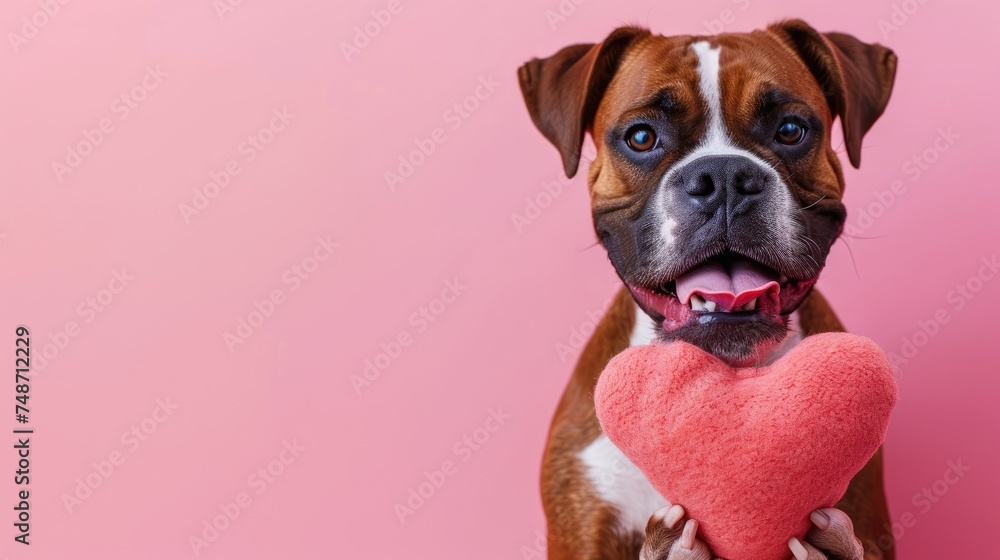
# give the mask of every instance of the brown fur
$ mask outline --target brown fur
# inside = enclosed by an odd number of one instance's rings
[[[578,458],[579,453],[602,433],[592,404],[595,383],[609,360],[627,347],[635,321],[635,303],[624,288],[619,293],[583,351],[561,400],[552,423],[543,461],[541,483],[543,504],[548,521],[548,552],[550,560],[637,560],[645,536],[637,533],[625,536],[615,529],[616,511],[594,492]],[[881,451],[852,481],[844,497],[837,506],[848,514],[854,522],[855,532],[866,548],[866,560],[894,560],[894,547],[880,551],[875,544],[885,533],[884,526],[890,523],[883,488]],[[815,290],[799,308],[802,335],[845,331],[823,296]]]
[[[704,131],[706,108],[700,98],[696,56],[689,48],[691,43],[705,38],[688,36],[667,37],[654,35],[637,35],[621,58],[594,116],[592,127],[597,153],[588,175],[594,214],[619,213],[630,217],[638,213],[658,184],[657,179],[684,154],[680,150],[664,159],[650,176],[655,180],[630,174],[628,170],[614,164],[612,150],[605,149],[601,140],[609,127],[624,118],[638,99],[645,99],[666,88],[670,90],[683,116],[684,125],[679,127],[686,135],[679,140],[680,145],[693,145]],[[755,108],[752,104],[769,85],[779,84],[811,107],[827,107],[823,90],[800,58],[788,55],[792,48],[772,31],[758,31],[750,34],[726,34],[711,39],[713,44],[722,46],[721,75],[723,112],[727,129],[740,145],[754,147],[758,141],[745,132],[751,126]],[[840,162],[828,139],[835,114],[822,112],[824,130],[820,134],[824,139],[823,146],[814,155],[784,169],[786,180],[802,206],[838,203],[843,193],[843,176]]]
[[[644,541],[641,534],[624,542],[615,529],[616,510],[597,497],[577,457],[578,453],[601,434],[592,398],[596,381],[607,362],[629,345],[629,339],[635,320],[635,306],[627,291],[621,290],[585,347],[554,416],[542,465],[542,497],[548,521],[548,552],[550,560],[638,558],[638,551]]]
[[[892,88],[896,65],[895,55],[883,46],[866,44],[844,34],[820,34],[802,21],[792,20],[750,34],[725,34],[713,37],[663,37],[635,27],[618,28],[600,45],[572,45],[545,59],[533,59],[519,69],[520,85],[533,122],[560,152],[567,176],[577,173],[584,134],[590,130],[598,152],[587,173],[595,226],[602,243],[620,226],[635,220],[666,171],[705,134],[706,109],[700,95],[697,56],[688,47],[700,39],[722,46],[720,82],[725,126],[737,143],[766,157],[768,151],[751,132],[761,95],[777,85],[819,119],[821,144],[808,155],[787,163],[771,158],[800,204],[813,218],[806,233],[821,252],[815,260],[818,268],[843,224],[845,210],[840,201],[844,190],[843,169],[828,136],[837,116],[843,125],[846,152],[855,168],[860,164],[861,139],[885,108]],[[622,290],[584,349],[553,419],[542,468],[542,498],[548,520],[549,559],[556,560],[636,560],[646,536],[638,533],[623,535],[617,525],[617,511],[595,493],[577,455],[601,434],[592,399],[595,382],[609,360],[628,346],[637,308],[627,290]],[[617,124],[641,115],[662,90],[669,90],[678,144],[645,172],[623,161],[605,143],[605,134]],[[882,460],[880,451],[852,482],[839,507],[851,517],[868,559],[894,559],[893,546],[884,551],[874,548],[889,522],[882,481]],[[844,329],[820,293],[812,292],[798,308],[804,336]],[[641,247],[619,231],[616,247],[634,261]]]

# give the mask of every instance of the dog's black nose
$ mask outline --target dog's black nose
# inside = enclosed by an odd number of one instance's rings
[[[713,213],[724,205],[735,211],[743,210],[764,192],[772,177],[768,170],[760,164],[744,156],[736,155],[711,155],[697,158],[676,171],[670,181],[669,188],[678,189],[688,196],[691,204],[699,210],[706,213]]]

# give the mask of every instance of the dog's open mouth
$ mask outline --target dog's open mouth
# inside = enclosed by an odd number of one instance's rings
[[[661,282],[659,286],[649,287],[628,283],[629,287],[638,302],[647,312],[663,317],[662,326],[667,333],[692,324],[710,324],[716,322],[751,322],[760,321],[783,322],[782,316],[786,316],[797,308],[818,278],[791,279],[759,263],[738,255],[728,253],[714,257],[695,266],[675,278]]]

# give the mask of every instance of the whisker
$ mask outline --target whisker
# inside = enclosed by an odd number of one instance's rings
[[[860,275],[852,248],[851,248],[850,244],[843,240],[843,238],[838,238],[838,240],[843,242],[843,243],[847,248],[850,257],[852,262],[852,266],[854,270],[857,279],[861,279]]]
[[[802,208],[802,210],[806,210],[813,207],[814,206],[823,200],[828,196],[826,195],[821,196],[818,200],[811,204]]]
[[[860,236],[854,235],[844,231],[840,236],[847,236],[853,239],[868,240],[872,240],[884,238],[889,237],[888,235],[872,236],[874,237]]]
[[[837,148],[835,151],[836,154],[846,153],[846,148],[842,149]],[[862,149],[866,149],[875,147],[875,145],[862,145]]]

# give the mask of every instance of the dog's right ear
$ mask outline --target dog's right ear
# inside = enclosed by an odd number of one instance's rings
[[[628,46],[636,39],[650,34],[649,30],[633,27],[622,27],[614,31],[600,44],[580,44],[566,47],[550,57],[543,59],[534,59],[521,66],[518,71],[520,86],[530,115],[535,125],[560,152],[567,177],[573,177],[578,169],[582,145],[586,131],[590,128],[599,103],[618,66],[618,62]]]
[[[846,147],[850,162],[856,169],[860,166],[863,137],[882,114],[889,100],[894,83],[897,65],[897,57],[890,49],[878,44],[869,44],[843,33],[820,33],[801,20],[789,20],[771,26],[767,28],[795,50],[823,89],[833,114],[840,118]]]

